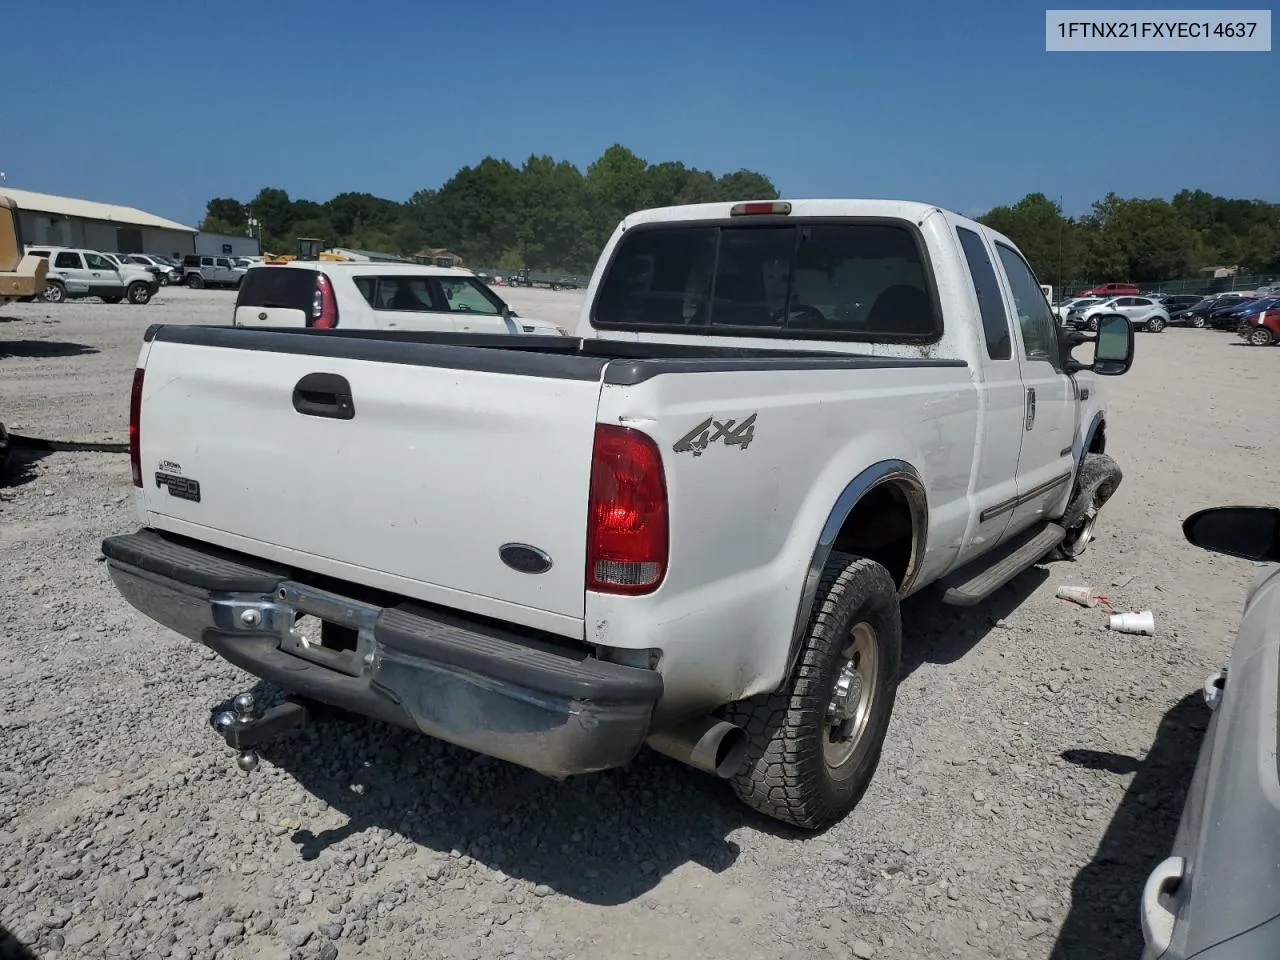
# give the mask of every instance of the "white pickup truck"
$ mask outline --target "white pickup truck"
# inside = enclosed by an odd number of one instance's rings
[[[291,695],[270,711],[246,693],[215,724],[249,770],[263,739],[314,717],[313,703],[337,705],[559,777],[626,765],[644,744],[729,780],[747,804],[801,828],[823,828],[851,811],[874,772],[896,694],[901,648],[900,600],[939,581],[947,603],[974,604],[1047,555],[1075,556],[1087,546],[1097,512],[1121,480],[1106,454],[1104,411],[1095,374],[1123,374],[1133,361],[1133,330],[1124,316],[1105,317],[1097,335],[1059,330],[1033,273],[1011,241],[979,224],[925,203],[870,200],[803,200],[700,205],[637,212],[621,222],[593,271],[575,338],[162,325],[146,331],[131,401],[131,456],[142,530],[103,541],[107,567],[120,593],[140,610]],[[1090,363],[1070,357],[1072,347],[1095,340]]]

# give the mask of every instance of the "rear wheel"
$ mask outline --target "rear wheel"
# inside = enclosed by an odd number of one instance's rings
[[[787,689],[730,705],[724,712],[725,718],[745,728],[748,738],[747,760],[732,782],[736,795],[749,806],[773,818],[804,829],[819,830],[838,822],[857,805],[876,770],[896,695],[902,635],[897,587],[886,569],[874,561],[844,553],[833,553],[823,572],[808,627]]]
[[[1269,346],[1273,344],[1275,337],[1267,327],[1257,326],[1248,334],[1248,341],[1251,345],[1258,346]]]
[[[1161,333],[1165,328],[1165,320],[1161,317],[1151,317],[1147,324],[1148,331],[1154,333]]]
[[[42,295],[42,299],[47,302],[56,303],[62,302],[67,298],[65,286],[60,281],[49,281]]]
[[[151,293],[150,286],[144,282],[138,281],[129,285],[127,295],[130,303],[137,305],[145,305],[151,300]]]

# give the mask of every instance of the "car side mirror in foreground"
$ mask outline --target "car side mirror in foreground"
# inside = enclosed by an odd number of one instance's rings
[[[1184,535],[1189,542],[1206,550],[1255,561],[1280,562],[1280,508],[1235,506],[1208,508],[1185,518],[1183,525]]]
[[[1091,335],[1078,331],[1062,331],[1062,341],[1067,357],[1065,367],[1067,373],[1072,374],[1082,371],[1092,371],[1100,375],[1114,376],[1124,374],[1131,368],[1134,356],[1134,333],[1132,324],[1128,317],[1118,313],[1110,313],[1097,316],[1097,334]],[[1071,349],[1085,342],[1094,342],[1095,354],[1093,363],[1087,365],[1069,356]]]

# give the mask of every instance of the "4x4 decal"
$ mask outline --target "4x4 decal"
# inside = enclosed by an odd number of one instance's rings
[[[674,444],[673,449],[675,453],[691,453],[696,457],[701,456],[708,446],[721,440],[725,446],[735,446],[744,451],[754,438],[754,426],[757,414],[753,413],[739,424],[736,419],[717,420],[710,417],[701,422]]]

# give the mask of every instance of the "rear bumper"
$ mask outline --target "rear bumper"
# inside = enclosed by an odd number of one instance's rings
[[[105,539],[102,546],[111,580],[127,601],[154,620],[211,648],[231,663],[294,694],[405,727],[557,777],[623,766],[636,754],[648,733],[653,709],[662,694],[662,678],[654,671],[610,663],[555,645],[531,634],[406,601],[358,599],[298,582],[290,570],[179,538],[147,531]],[[347,628],[336,642],[303,642],[293,625],[301,613]]]

